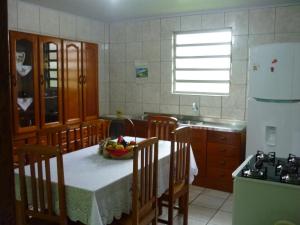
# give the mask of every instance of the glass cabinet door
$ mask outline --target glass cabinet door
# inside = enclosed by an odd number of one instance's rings
[[[13,101],[15,105],[14,108],[14,115],[15,131],[19,133],[32,131],[37,129],[39,120],[38,108],[39,106],[38,96],[37,75],[37,38],[35,35],[12,32],[10,37],[11,45],[11,63],[12,67],[11,69],[12,79]]]
[[[55,126],[62,123],[62,98],[61,69],[61,40],[59,39],[47,37],[39,37],[40,55],[40,87],[41,109],[41,126],[42,128],[51,126]]]

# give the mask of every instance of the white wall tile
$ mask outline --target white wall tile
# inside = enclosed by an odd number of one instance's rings
[[[200,97],[196,95],[180,95],[180,103],[181,107],[182,105],[190,107],[192,110],[192,104],[195,102],[197,105],[198,107],[200,104]]]
[[[39,8],[37,5],[25,3],[26,2],[19,1],[18,4],[18,29],[25,31],[34,32],[39,32],[40,26],[39,27],[40,21]]]
[[[171,83],[167,84],[166,83],[162,83],[161,85],[160,102],[161,104],[178,105],[179,105],[179,95],[172,94],[171,91]]]
[[[143,112],[150,112],[159,113],[159,104],[147,104],[143,103]]]
[[[178,112],[182,115],[198,116],[199,116],[199,111],[201,110],[195,111],[194,112],[191,106],[182,105],[181,104],[179,108],[180,112]]]
[[[131,63],[126,63],[126,82],[136,82],[136,78],[135,67],[134,62],[129,62]]]
[[[222,109],[222,113],[221,117],[225,119],[232,119],[239,120],[243,120],[245,119],[244,115],[245,113],[245,109],[239,109],[223,107]]]
[[[274,34],[262,34],[260,35],[249,35],[248,42],[248,46],[249,48],[255,46],[265,44],[271,43],[275,41],[275,37]]]
[[[211,117],[220,118],[221,116],[221,107],[200,107],[200,108],[199,112],[200,116],[205,117]]]
[[[248,18],[248,10],[244,10],[242,11],[238,11],[225,13],[225,27],[231,27],[232,29],[233,35],[243,35],[248,34],[248,23],[249,25]]]
[[[91,34],[90,40],[96,42],[105,42],[105,24],[102,22],[95,20],[91,20],[90,23],[90,36]]]
[[[110,63],[126,62],[126,47],[125,43],[112,43],[114,44],[110,44]]]
[[[160,20],[158,19],[154,20],[148,20],[143,22],[142,29],[142,37],[143,41],[149,41],[160,40]]]
[[[127,23],[126,24],[126,42],[140,42],[142,41],[142,37],[143,23],[140,21],[131,21]]]
[[[161,80],[160,66],[161,66],[160,62],[152,62],[148,63],[148,77],[147,81],[150,82],[159,83]]]
[[[142,103],[142,85],[134,83],[126,83],[126,103],[130,102],[131,103]]]
[[[89,41],[91,40],[91,24],[89,19],[82,17],[77,16],[76,19],[76,37],[78,40],[82,40]]]
[[[202,15],[202,29],[210,29],[223,28],[224,26],[224,13],[216,13],[212,14],[208,14]]]
[[[160,84],[158,83],[149,83],[143,87],[143,100],[142,98],[143,103],[159,103],[160,101]]]
[[[168,105],[160,104],[160,113],[173,114],[179,114],[179,105]]]
[[[126,103],[125,108],[125,114],[130,115],[139,115],[143,113],[142,106],[141,102],[140,104],[134,103]]]
[[[169,40],[161,40],[161,61],[172,61],[173,51],[173,44],[171,39],[167,39]]]
[[[280,7],[279,6],[276,10],[276,26],[275,28],[277,33],[294,32],[300,32],[300,5],[296,6]]]
[[[136,60],[140,60],[142,57],[142,42],[131,42],[126,44],[126,61],[129,62],[134,62]]]
[[[18,7],[17,2],[19,1],[15,0],[8,0],[7,5],[8,3],[8,28],[11,29],[15,29],[13,30],[17,29],[18,25]]]
[[[274,33],[275,17],[275,8],[264,8],[262,9],[256,9],[250,10],[249,17],[249,34],[259,34]]]
[[[76,16],[74,16],[74,15],[62,12],[61,11],[59,16],[60,24],[60,36],[63,37],[72,39],[76,39]]]
[[[192,31],[201,30],[202,28],[202,15],[191,15],[187,16],[182,16],[181,19],[181,31]]]
[[[110,80],[112,83],[117,82],[125,82],[126,78],[125,79],[126,73],[126,63],[113,63],[115,64],[110,64],[110,72],[109,77],[110,75]]]
[[[142,51],[143,55],[143,59],[149,62],[152,61],[160,61],[160,41],[144,41],[143,44],[143,49]]]
[[[122,22],[118,22],[120,23],[114,23],[110,24],[110,42],[113,43],[122,43],[126,41],[126,24]]]
[[[248,36],[244,35],[242,36],[233,36],[232,51],[232,59],[248,59]]]
[[[161,62],[161,82],[164,83],[171,83],[172,81],[172,62]]]
[[[40,7],[40,31],[42,34],[46,34],[50,35],[59,36],[59,13],[58,11],[42,7]]]
[[[230,95],[228,96],[222,97],[222,107],[230,108],[234,108],[243,109],[247,106],[245,106],[246,96],[246,86],[244,85],[234,85],[232,84],[230,88]]]
[[[99,107],[99,111],[100,115],[110,114],[109,113],[110,109],[109,107],[109,103],[107,102],[102,102],[100,101]]]
[[[232,66],[231,83],[234,84],[244,84],[245,86],[247,79],[247,67],[248,61],[246,60],[233,60],[232,62]]]
[[[161,39],[172,39],[173,33],[175,31],[180,31],[180,17],[173,17],[171,18],[167,18],[161,19]]]
[[[200,107],[220,107],[221,109],[221,97],[219,96],[200,96]]]
[[[125,103],[125,91],[126,85],[125,83],[111,82],[110,85],[110,102],[113,103]]]

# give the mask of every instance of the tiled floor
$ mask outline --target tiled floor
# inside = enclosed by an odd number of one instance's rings
[[[189,216],[189,220],[188,224],[191,225],[232,225],[232,209],[233,201],[232,194],[225,192],[204,188],[196,186],[190,186],[190,195]],[[182,215],[176,215],[174,219],[174,225],[182,225]],[[166,216],[166,211],[165,213],[161,216]]]

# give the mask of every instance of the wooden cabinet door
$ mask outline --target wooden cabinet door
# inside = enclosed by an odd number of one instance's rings
[[[15,133],[20,133],[31,132],[36,131],[39,127],[39,101],[38,78],[38,62],[37,39],[36,35],[17,32],[12,31],[10,34],[10,54],[12,93],[13,117],[14,129]]]
[[[62,77],[61,70],[62,66],[61,57],[62,54],[61,49],[61,39],[56,38],[46,37],[40,36],[39,39],[40,73],[39,77],[40,81],[40,108],[41,128],[43,128],[61,125],[63,123],[62,106]]]
[[[197,176],[195,177],[194,184],[199,185],[201,185],[203,181],[202,182],[202,178],[206,177],[206,156],[207,158],[206,149],[206,144],[207,132],[205,129],[197,128],[192,128],[191,141],[192,148],[196,163],[199,170],[199,172]]]
[[[81,122],[82,114],[82,85],[81,62],[81,43],[73,41],[64,41],[63,44],[64,54],[63,59],[64,75],[64,120],[65,124],[73,124]]]
[[[82,63],[83,69],[83,76],[82,80],[83,90],[83,121],[93,120],[98,118],[98,94],[99,96],[98,89],[98,45],[90,43],[82,43],[82,49],[83,65]]]

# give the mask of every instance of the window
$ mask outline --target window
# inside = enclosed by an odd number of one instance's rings
[[[231,44],[232,36],[230,28],[225,30],[198,32],[179,32],[174,33],[174,59],[173,82],[173,93],[184,94],[195,94],[218,95],[228,95],[229,93],[231,62]]]

